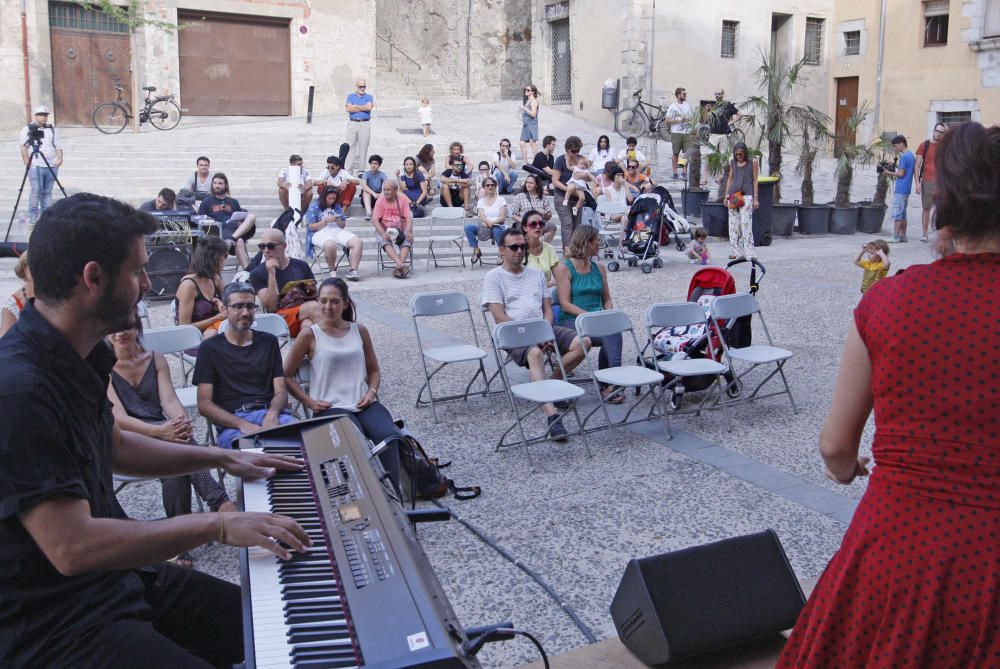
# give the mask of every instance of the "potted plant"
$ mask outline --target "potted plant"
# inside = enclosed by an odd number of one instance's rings
[[[877,178],[876,187],[872,200],[860,202],[861,212],[857,230],[867,233],[875,234],[880,232],[884,221],[886,206],[886,198],[890,182],[890,171],[886,169],[879,169]],[[884,133],[881,136],[881,146],[877,148],[879,154],[879,166],[889,162],[889,155],[891,151]]]
[[[824,234],[828,231],[831,210],[829,206],[824,204],[816,205],[814,201],[813,168],[821,148],[828,138],[829,134],[825,126],[803,127],[800,149],[796,171],[801,178],[800,202],[797,208],[798,224],[800,234]]]
[[[830,231],[835,234],[854,234],[857,230],[861,212],[860,205],[853,203],[850,198],[850,191],[855,170],[858,166],[870,165],[885,147],[881,137],[869,143],[860,142],[848,143],[842,139],[848,134],[856,136],[872,109],[871,104],[867,100],[855,110],[838,131],[842,140],[835,172],[836,192],[833,209],[831,214]]]
[[[728,237],[728,213],[724,204],[726,187],[732,154],[732,143],[728,141],[721,141],[716,144],[712,144],[707,137],[699,137],[702,147],[709,150],[701,157],[707,161],[709,174],[717,178],[719,184],[716,197],[708,199],[701,205],[703,225],[710,236],[719,237]]]

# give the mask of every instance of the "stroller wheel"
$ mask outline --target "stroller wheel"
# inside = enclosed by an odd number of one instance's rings
[[[663,262],[661,258],[655,258],[653,261],[653,267],[658,269],[663,267]]]
[[[686,244],[682,241],[679,238],[676,243],[676,247],[677,251],[684,251],[686,248]]]
[[[734,399],[740,397],[742,390],[742,381],[737,380],[727,386],[726,391],[727,396]]]
[[[649,263],[645,262],[643,263],[642,263],[640,267],[642,272],[645,274],[651,273],[653,269],[653,266]]]
[[[613,260],[607,263],[607,270],[611,272],[616,272],[620,269],[620,265],[617,261]]]
[[[683,399],[684,395],[676,393],[672,391],[669,400],[669,406],[671,410],[675,412],[679,410],[681,406]]]

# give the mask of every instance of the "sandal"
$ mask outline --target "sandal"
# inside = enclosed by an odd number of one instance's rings
[[[193,560],[189,552],[186,551],[167,561],[181,567],[191,569],[193,569]]]
[[[401,278],[407,278],[411,272],[411,268],[408,266],[404,265],[404,266],[400,268],[402,274]]]
[[[402,268],[398,267],[397,267],[393,270],[392,275],[396,278],[402,279],[403,277]]]
[[[474,247],[472,256],[470,260],[470,265],[475,265],[477,262],[481,264],[482,262],[482,253],[480,247]]]
[[[619,394],[613,395],[621,389],[615,386],[607,386],[602,391],[602,397],[607,403],[617,405],[623,404],[625,400],[624,395],[619,392]]]

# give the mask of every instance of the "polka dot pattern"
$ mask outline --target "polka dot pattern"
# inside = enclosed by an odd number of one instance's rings
[[[777,667],[856,667],[879,668],[1000,667],[1000,357],[997,346],[1000,317],[1000,254],[954,255],[929,265],[910,266],[905,273],[876,283],[865,295],[855,311],[855,323],[871,355],[876,432],[872,448],[877,467],[842,542],[814,590],[779,661]]]

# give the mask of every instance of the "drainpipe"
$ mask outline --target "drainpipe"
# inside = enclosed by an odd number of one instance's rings
[[[875,127],[881,127],[880,106],[882,77],[885,41],[885,30],[887,6],[887,0],[881,0],[881,8],[878,51],[874,113]]]
[[[466,91],[466,96],[467,100],[471,98],[471,79],[470,75],[471,63],[471,24],[472,0],[468,0],[467,9],[466,32]]]
[[[21,0],[21,21],[22,39],[24,80],[25,94],[25,105],[26,121],[31,123],[32,117],[32,107],[29,62],[29,54],[27,28],[26,13],[26,0]]]

